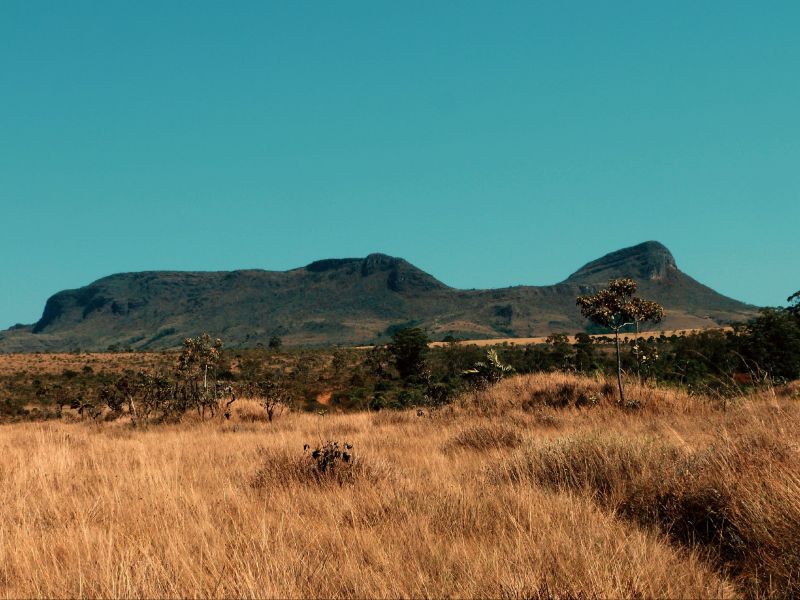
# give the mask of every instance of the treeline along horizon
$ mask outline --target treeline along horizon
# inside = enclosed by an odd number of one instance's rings
[[[285,349],[276,337],[267,346],[248,349],[226,349],[221,339],[213,371],[213,388],[246,395],[256,389],[279,388],[298,410],[381,410],[444,404],[476,382],[464,374],[486,360],[487,348],[450,342],[440,347],[429,348],[425,331],[408,326],[395,331],[391,343],[369,349],[336,348],[320,349]],[[792,295],[787,309],[763,309],[758,317],[727,330],[711,330],[679,335],[645,334],[625,342],[621,358],[626,376],[653,384],[684,387],[695,393],[734,396],[748,387],[766,383],[777,385],[800,378],[800,294]],[[179,371],[182,353],[176,352],[117,354],[118,360],[101,360],[95,354],[75,354],[66,368],[38,368],[36,364],[0,374],[0,416],[4,421],[57,418],[68,408],[96,406],[114,390],[137,377],[164,378]],[[504,344],[493,347],[500,362],[518,373],[557,371],[609,375],[615,371],[612,338],[591,336],[580,331],[571,342],[565,334],[551,335],[544,343],[525,345]]]

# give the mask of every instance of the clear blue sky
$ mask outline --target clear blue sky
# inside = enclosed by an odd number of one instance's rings
[[[603,253],[653,238],[668,245],[682,270],[724,293],[752,303],[778,305],[800,284],[800,2],[382,2],[156,2],[0,1],[0,326],[37,320],[49,294],[119,271],[177,269],[293,268],[323,257],[363,256],[375,250],[404,257],[454,287],[480,287],[554,283]]]

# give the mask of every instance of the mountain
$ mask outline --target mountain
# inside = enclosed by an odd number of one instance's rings
[[[380,254],[359,258],[321,260],[286,272],[248,270],[225,272],[183,272],[163,271],[116,274],[77,289],[58,292],[47,301],[40,321],[0,332],[0,351],[67,351],[75,348],[101,350],[113,344],[140,349],[161,349],[179,346],[183,339],[206,331],[223,339],[228,346],[254,346],[277,334],[289,345],[365,344],[387,340],[396,326],[416,325],[426,328],[433,339],[449,335],[468,338],[525,337],[583,330],[588,326],[575,306],[575,296],[593,291],[614,277],[629,276],[639,281],[641,295],[664,304],[668,315],[659,329],[707,327],[745,319],[755,314],[756,308],[721,295],[681,272],[668,248],[657,242],[647,242],[611,253],[587,264],[559,284],[483,290],[459,290],[448,286],[403,259]]]

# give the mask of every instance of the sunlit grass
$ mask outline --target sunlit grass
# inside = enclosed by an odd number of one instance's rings
[[[230,421],[189,422],[137,431],[122,423],[26,423],[0,427],[0,595],[7,597],[211,596],[290,597],[540,597],[584,595],[606,597],[716,597],[786,595],[798,590],[798,560],[794,532],[800,531],[797,399],[768,392],[725,405],[671,391],[630,388],[629,395],[643,398],[639,410],[622,410],[604,395],[603,381],[554,374],[516,377],[431,416],[418,417],[415,411],[347,414],[283,414],[270,424],[259,418],[256,402],[241,402]],[[352,443],[358,466],[344,478],[311,477],[304,447],[328,440]],[[731,530],[691,535],[704,503],[724,516]],[[596,403],[575,403],[580,394],[601,394]]]

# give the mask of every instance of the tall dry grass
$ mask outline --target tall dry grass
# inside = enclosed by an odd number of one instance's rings
[[[719,597],[789,595],[796,589],[797,557],[788,541],[798,530],[797,399],[767,394],[724,406],[670,392],[653,392],[638,410],[621,410],[610,400],[570,402],[585,393],[603,392],[603,381],[553,375],[515,378],[432,417],[417,417],[415,412],[337,415],[285,414],[271,424],[259,419],[256,405],[242,402],[232,421],[180,424],[135,431],[121,424],[41,423],[0,427],[0,595],[7,597],[239,597]],[[346,477],[319,478],[311,470],[302,446],[328,440],[351,441],[356,461]],[[687,497],[724,512],[726,527],[707,539],[684,534]]]

